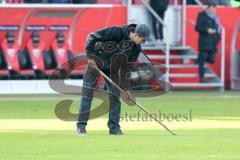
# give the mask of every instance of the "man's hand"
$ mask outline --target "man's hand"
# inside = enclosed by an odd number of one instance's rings
[[[208,33],[211,34],[215,34],[217,32],[216,29],[208,28]]]
[[[125,91],[124,98],[128,99],[128,100],[132,99],[132,96],[130,91]]]
[[[91,69],[92,67],[92,69],[95,68],[96,64],[96,62],[92,59],[88,59],[88,63]]]

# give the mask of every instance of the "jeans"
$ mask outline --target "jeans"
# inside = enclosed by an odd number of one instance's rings
[[[80,105],[79,114],[77,125],[78,128],[82,128],[86,127],[90,112],[93,96],[94,89],[96,88],[96,82],[99,75],[97,71],[94,69],[88,68],[84,76],[83,81],[83,93],[82,91],[83,96],[82,96]],[[105,80],[109,94],[110,105],[109,110],[109,114],[108,127],[110,132],[113,132],[120,129],[120,124],[119,126],[121,108],[120,95],[119,91],[107,80],[105,78]]]
[[[211,52],[202,52],[198,55],[199,71],[199,76],[200,78],[204,78],[205,70],[204,65],[205,67],[205,62],[208,62],[213,64],[215,61],[215,54]]]
[[[163,40],[164,39],[163,35],[164,37],[163,32],[163,27],[162,23],[158,22],[158,21],[153,15],[152,18],[153,32],[156,40],[157,39]],[[164,20],[165,12],[166,11],[162,11],[160,12],[161,11],[156,11],[161,19]]]

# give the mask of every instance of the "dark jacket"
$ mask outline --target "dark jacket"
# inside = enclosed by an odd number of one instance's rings
[[[198,33],[199,31],[199,41],[198,39],[199,51],[202,52],[209,52],[216,53],[217,51],[217,45],[220,39],[220,33],[217,32],[216,34],[209,34],[208,31],[209,28],[216,29],[218,32],[218,25],[213,18],[209,17],[206,12],[207,11],[203,11],[198,14],[197,23],[195,27],[195,29]]]
[[[142,50],[140,45],[136,45],[135,43],[130,41],[129,36],[130,32],[135,30],[136,24],[129,24],[131,25],[117,26],[116,26],[105,28],[89,34],[87,40],[86,45],[87,57],[91,59],[96,59],[96,56],[104,62],[102,69],[106,74],[110,74],[110,66],[111,68],[111,74],[115,71],[121,70],[121,75],[125,75],[126,73],[130,71],[129,68],[128,62],[134,62],[138,59],[139,54]],[[125,78],[122,83],[123,87],[123,88],[128,89],[129,87],[129,82]],[[102,46],[100,50],[96,50],[95,44],[100,41],[101,43],[102,41]],[[113,57],[115,58],[113,61]],[[111,64],[112,66],[109,65]]]
[[[169,3],[169,0],[150,0],[150,5],[154,10],[158,12],[162,12],[166,11]]]

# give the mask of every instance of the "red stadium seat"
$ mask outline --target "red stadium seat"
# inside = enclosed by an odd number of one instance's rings
[[[65,73],[71,73],[71,71],[74,66],[74,62],[69,60],[73,58],[73,54],[70,50],[68,45],[65,41],[64,33],[62,32],[58,32],[56,35],[55,39],[54,39],[52,44],[51,45],[50,51],[49,54],[55,58],[57,66],[57,70],[58,68],[60,72],[61,71]]]
[[[6,36],[2,43],[2,49],[6,62],[7,69],[8,69],[11,74],[12,79],[13,78],[17,78],[26,77],[24,76],[30,77],[34,76],[34,71],[33,73],[31,62],[28,56],[25,52],[21,51],[20,52],[20,48],[18,44],[15,40],[15,37],[13,32],[8,32],[6,35]]]
[[[54,70],[56,66],[56,64],[53,58],[49,56],[46,50],[45,49],[46,45],[43,40],[42,41],[38,32],[33,32],[31,38],[28,42],[26,48],[26,52],[29,53],[33,68],[36,74],[37,78],[43,78],[47,75],[50,75]]]

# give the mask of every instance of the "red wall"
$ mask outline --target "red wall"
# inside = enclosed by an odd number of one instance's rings
[[[231,44],[234,27],[238,24],[237,23],[240,19],[240,9],[236,8],[224,7],[218,7],[217,10],[217,14],[220,18],[221,24],[225,27],[226,33],[226,52],[225,75],[225,79],[227,88],[229,88],[230,84],[230,79],[231,51]],[[200,7],[188,7],[187,10],[187,20],[188,18],[187,27],[187,45],[188,45],[192,46],[197,52],[197,41],[198,35],[196,31],[194,30],[194,26],[190,23],[190,19],[196,22],[197,14],[201,11]],[[217,61],[215,65],[211,65],[214,70],[219,74],[220,74],[220,51],[217,55]],[[221,44],[220,46],[219,44],[219,52],[220,50]]]

